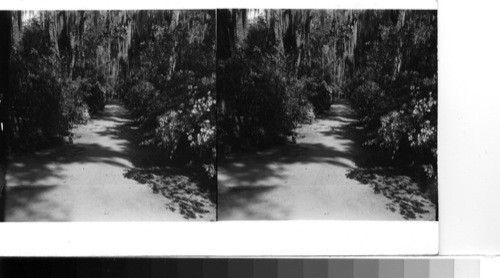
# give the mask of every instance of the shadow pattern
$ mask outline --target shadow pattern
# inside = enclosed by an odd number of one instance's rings
[[[387,206],[387,209],[393,212],[399,212],[405,219],[410,220],[425,218],[429,218],[430,209],[435,207],[437,202],[433,201],[430,193],[422,189],[426,186],[411,174],[408,170],[394,167],[394,162],[374,148],[362,146],[366,136],[362,123],[356,119],[356,113],[352,110],[337,110],[337,120],[341,121],[345,124],[340,127],[324,133],[335,138],[347,138],[353,141],[359,148],[353,148],[351,153],[356,162],[356,167],[348,170],[346,177],[356,180],[363,184],[370,185],[376,194],[382,194],[391,201]]]
[[[261,198],[277,188],[275,185],[253,185],[251,186],[240,186],[226,189],[219,193],[219,203],[218,208],[219,214],[219,218],[223,219],[236,208],[239,213],[244,214],[240,216],[247,220],[279,220],[288,219],[290,213],[288,209],[268,200],[264,200]],[[261,206],[265,206],[266,209],[257,209]]]
[[[390,202],[386,208],[395,213],[400,213],[406,220],[423,218],[427,219],[435,217],[429,214],[435,205],[430,201],[428,194],[424,192],[412,176],[393,167],[391,162],[375,149],[362,146],[366,133],[354,110],[350,109],[346,102],[339,102],[331,106],[330,110],[321,115],[317,120],[332,120],[341,124],[334,126],[317,122],[318,133],[338,141],[339,149],[320,143],[292,142],[276,147],[263,150],[244,153],[236,153],[226,156],[223,161],[219,161],[219,173],[223,174],[225,180],[239,186],[233,187],[218,186],[218,212],[222,220],[233,211],[239,211],[245,219],[286,219],[286,208],[275,207],[270,203],[263,204],[262,200],[266,194],[277,188],[271,184],[267,185],[265,181],[273,178],[285,180],[288,178],[283,170],[285,165],[296,164],[325,163],[346,169],[346,177],[371,186],[375,193],[384,195]],[[262,210],[256,211],[254,206],[265,205],[270,208],[262,216]],[[304,137],[299,132],[298,139]]]
[[[72,164],[85,164],[90,163],[115,165],[124,169],[124,177],[135,180],[141,183],[150,185],[154,193],[161,192],[168,200],[166,207],[172,211],[178,210],[187,219],[197,218],[209,212],[208,207],[215,211],[215,183],[204,180],[196,173],[170,165],[167,155],[152,149],[139,146],[138,140],[139,136],[136,125],[129,116],[120,101],[112,99],[105,110],[92,119],[117,123],[109,126],[104,125],[92,132],[103,137],[120,140],[113,147],[97,142],[67,142],[60,146],[29,153],[18,153],[13,155],[7,174],[16,185],[7,187],[7,198],[6,219],[12,218],[19,219],[15,215],[22,211],[26,219],[38,221],[68,221],[68,215],[64,216],[63,209],[56,204],[48,204],[44,197],[56,187],[50,184],[51,179],[64,179],[62,172],[63,165]],[[44,209],[47,205],[47,211],[41,211],[36,204],[44,203]],[[134,167],[123,163],[124,159],[130,161]]]
[[[123,116],[118,118],[111,115],[103,115],[107,120],[118,121],[119,125],[114,128],[105,131],[106,136],[112,136],[118,139],[124,139],[128,142],[127,151],[127,157],[131,162],[134,168],[127,168],[123,174],[125,178],[132,179],[138,182],[149,186],[154,194],[160,193],[168,200],[165,206],[167,210],[174,212],[178,211],[185,219],[202,219],[213,213],[213,220],[215,220],[216,184],[214,180],[208,180],[197,170],[191,169],[188,167],[179,167],[173,164],[166,154],[151,147],[141,146],[140,141],[140,131],[138,127],[138,123],[132,120],[123,120]]]
[[[57,222],[62,221],[66,221],[68,217],[68,212],[60,208],[57,204],[48,201],[43,197],[47,194],[51,194],[51,191],[55,189],[56,186],[52,185],[39,186],[23,185],[8,188],[8,196],[9,200],[8,204],[7,219],[9,219],[13,214],[20,213],[23,215],[14,217],[16,219],[22,218],[31,219],[35,219],[38,221],[53,221]],[[44,203],[43,207],[30,205],[35,203]]]
[[[376,194],[382,194],[391,201],[386,207],[393,212],[398,211],[406,220],[421,218],[430,212],[428,208],[434,206],[427,195],[419,187],[417,183],[413,181],[411,177],[393,168],[389,168],[375,167],[376,168],[363,169],[365,168],[351,169],[346,175],[347,177],[358,181],[363,184],[367,184],[371,186]]]
[[[129,167],[122,163],[121,159],[126,158],[126,153],[95,143],[89,143],[87,144],[66,144],[58,147],[47,149],[32,153],[18,154],[13,155],[8,170],[8,181],[6,207],[6,221],[70,221],[70,212],[64,207],[59,204],[47,200],[46,196],[56,189],[58,185],[54,185],[54,180],[69,178],[63,174],[63,165],[74,164],[84,165],[89,163],[114,165],[121,167]]]
[[[134,167],[126,170],[123,177],[135,180],[140,183],[148,185],[152,190],[154,194],[160,193],[168,200],[165,206],[168,210],[174,212],[178,211],[185,219],[203,219],[212,214],[211,220],[215,220],[216,184],[215,180],[206,179],[200,171],[186,166],[180,168],[172,162],[166,154],[151,147],[141,146],[138,123],[132,121],[119,126],[119,130],[114,131],[115,136],[122,138],[126,138],[130,143],[129,154],[129,158]]]
[[[205,190],[200,189],[198,186],[199,182],[195,178],[188,176],[183,170],[167,167],[155,168],[135,168],[127,170],[124,174],[125,178],[133,179],[142,184],[148,185],[155,194],[161,193],[168,201],[164,207],[173,212],[177,211],[186,219],[192,219],[203,218],[203,216],[211,212],[210,208],[214,208],[214,204],[210,198],[210,194]]]

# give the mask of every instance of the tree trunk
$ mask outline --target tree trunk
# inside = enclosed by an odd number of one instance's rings
[[[276,41],[277,39],[278,50],[279,48],[280,53],[284,54],[283,30],[283,15],[282,10],[272,10],[271,13],[271,19],[273,22],[274,26],[273,30],[275,38]]]
[[[392,79],[395,80],[401,69],[403,61],[403,56],[402,51],[403,45],[403,41],[400,36],[397,49],[397,54],[395,58],[395,60]],[[406,11],[402,10],[403,11],[399,11],[398,20],[396,27],[398,34],[403,27],[405,22],[405,19]]]
[[[232,53],[232,46],[234,43],[234,35],[231,12],[230,10],[219,10],[217,13],[217,59],[221,59],[223,60],[231,57]]]
[[[0,14],[0,89],[0,221],[4,221],[5,217],[6,182],[6,176],[8,161],[8,154],[9,150],[8,143],[9,128],[10,126],[9,122],[10,102],[9,77],[9,67],[10,55],[12,40],[12,21],[11,12],[7,11],[1,11]]]
[[[47,18],[47,29],[49,33],[49,38],[51,42],[55,49],[55,52],[58,57],[60,57],[59,43],[58,36],[58,12],[56,11],[47,11],[43,13],[45,13]]]

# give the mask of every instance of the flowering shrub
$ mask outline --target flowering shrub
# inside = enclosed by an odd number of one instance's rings
[[[163,26],[153,26],[155,40],[143,42],[139,58],[141,62],[139,66],[132,69],[130,76],[120,81],[118,92],[139,123],[143,136],[141,145],[157,148],[165,152],[171,160],[201,167],[210,179],[215,177],[215,51],[215,37],[210,36],[209,28],[214,28],[205,19],[204,13],[200,13],[198,17],[194,16],[189,26],[181,22],[174,29]],[[183,57],[179,59],[180,53],[181,48]]]
[[[269,37],[269,33],[265,23],[261,17],[256,23],[249,26],[248,33],[241,48],[236,49],[231,57],[223,60],[219,60],[217,65],[218,93],[220,97],[218,105],[218,144],[220,157],[233,150],[271,146],[295,137],[294,129],[298,124],[312,121],[315,117],[314,110],[319,111],[330,105],[327,99],[325,104],[321,103],[326,95],[323,91],[317,92],[315,87],[320,87],[312,79],[304,78],[298,78],[287,65],[286,56],[277,46],[275,41]]]
[[[74,107],[65,105],[72,102],[68,95],[64,94],[64,83],[60,76],[60,63],[56,55],[52,52],[49,41],[44,38],[42,28],[35,22],[26,26],[19,46],[14,48],[11,55],[10,68],[10,80],[12,93],[13,117],[13,147],[17,149],[35,149],[53,144],[63,137],[69,134],[69,129],[75,115]]]
[[[294,79],[289,79],[284,72],[281,65],[271,58],[255,55],[251,56],[242,53],[218,64],[218,92],[221,96],[221,102],[218,107],[218,137],[219,147],[223,150],[229,146],[232,149],[242,149],[250,147],[263,147],[282,142],[288,137],[295,137],[294,128],[300,123],[314,119],[313,107],[302,92],[304,83]]]
[[[37,18],[26,22],[22,30],[19,43],[14,44],[10,64],[10,81],[12,85],[13,107],[13,148],[18,149],[36,149],[60,143],[64,136],[69,136],[71,127],[75,124],[83,123],[90,119],[91,115],[103,109],[108,95],[110,91],[110,87],[103,85],[105,80],[100,80],[93,74],[88,77],[69,74],[66,61],[69,53],[59,51],[46,33],[46,27],[42,27]],[[86,68],[91,69],[96,65],[88,64]]]
[[[436,18],[429,13],[415,13],[405,19],[405,25],[399,26],[393,22],[387,22],[379,26],[380,36],[366,44],[366,63],[356,71],[350,81],[348,88],[350,101],[361,116],[367,131],[367,137],[366,145],[374,146],[386,152],[390,158],[396,161],[398,165],[419,168],[423,175],[434,183],[437,173],[437,46]]]

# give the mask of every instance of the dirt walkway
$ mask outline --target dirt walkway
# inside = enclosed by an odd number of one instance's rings
[[[219,220],[267,219],[326,219],[349,220],[405,220],[404,215],[398,210],[408,207],[405,202],[417,205],[422,213],[415,215],[415,219],[428,220],[434,219],[435,209],[430,202],[418,194],[413,197],[405,191],[402,200],[383,194],[376,194],[373,186],[347,177],[349,173],[358,167],[356,162],[364,156],[369,155],[354,142],[351,123],[356,122],[355,115],[346,103],[333,104],[329,113],[312,124],[303,126],[297,129],[298,137],[297,143],[279,147],[254,154],[234,154],[226,159],[218,168]],[[382,177],[374,175],[375,179]]]
[[[6,212],[8,221],[150,221],[185,220],[186,218],[170,199],[149,187],[149,181],[141,183],[124,175],[128,171],[134,170],[135,162],[154,154],[150,151],[137,150],[131,139],[132,127],[127,112],[117,100],[106,105],[104,112],[85,125],[78,126],[73,130],[74,140],[71,144],[28,155],[16,156],[11,163],[7,178],[8,186]],[[198,219],[213,220],[215,216],[215,206],[208,201],[203,203],[206,207]],[[190,177],[183,176],[186,181]]]

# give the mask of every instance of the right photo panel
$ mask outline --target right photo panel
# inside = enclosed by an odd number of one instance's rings
[[[218,220],[354,220],[437,221],[438,210],[437,119],[438,92],[437,53],[437,10],[263,10],[217,10],[217,144]]]

